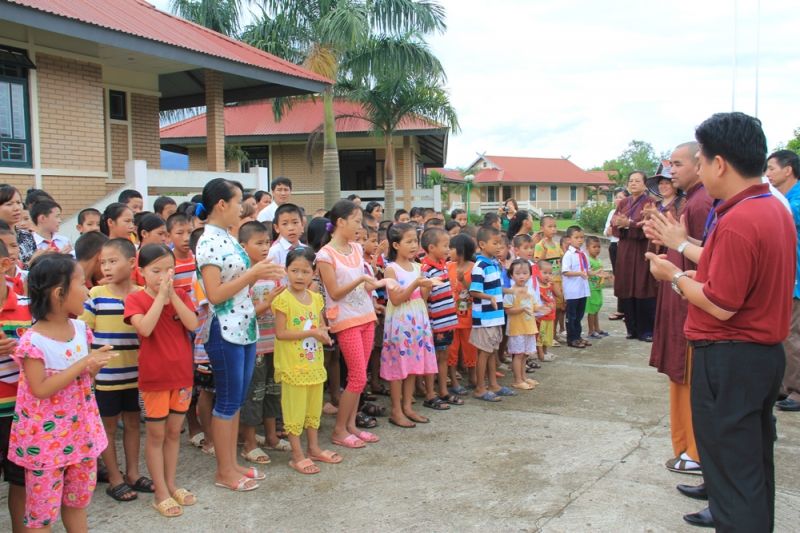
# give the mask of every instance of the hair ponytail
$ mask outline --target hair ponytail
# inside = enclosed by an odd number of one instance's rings
[[[233,198],[237,189],[243,192],[241,184],[227,180],[223,178],[215,178],[208,182],[204,187],[201,197],[201,201],[196,208],[195,215],[201,220],[206,221],[212,212],[214,208],[220,200],[228,202]]]
[[[329,243],[336,229],[338,220],[350,217],[353,212],[360,209],[355,203],[347,199],[343,199],[335,203],[329,212],[324,217],[328,219],[331,226],[329,231],[323,236],[321,244],[324,246]]]
[[[125,203],[115,202],[107,206],[101,215],[100,220],[100,231],[107,236],[110,236],[109,220],[117,220],[123,213],[126,209],[130,209]]]

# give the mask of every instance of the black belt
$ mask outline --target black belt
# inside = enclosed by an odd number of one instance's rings
[[[691,345],[695,348],[700,348],[707,347],[712,345],[725,344],[733,344],[748,343],[752,341],[732,340],[697,340],[695,341],[689,341]]]

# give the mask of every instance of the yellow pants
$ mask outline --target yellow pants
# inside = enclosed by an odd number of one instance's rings
[[[541,346],[545,348],[550,348],[553,344],[554,329],[555,321],[553,320],[542,320],[537,322],[539,329],[539,333],[537,337],[537,346]]]
[[[283,383],[281,390],[281,404],[285,431],[291,435],[300,436],[305,428],[318,429],[320,425],[320,418],[322,410],[324,383],[309,385],[292,385]]]
[[[699,455],[693,429],[692,414],[690,396],[691,383],[690,379],[692,362],[692,356],[690,352],[687,362],[687,384],[678,384],[669,380],[671,434],[674,452],[676,457],[685,452],[694,462],[699,462]]]

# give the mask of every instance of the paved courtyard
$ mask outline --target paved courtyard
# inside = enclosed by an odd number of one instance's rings
[[[181,449],[179,480],[199,497],[199,504],[185,509],[184,517],[168,520],[157,516],[147,495],[132,503],[115,503],[99,489],[89,510],[90,529],[100,532],[139,531],[417,531],[696,531],[682,522],[682,514],[699,510],[703,504],[678,495],[674,485],[699,481],[697,477],[669,473],[662,465],[671,455],[669,435],[666,379],[648,366],[648,345],[625,340],[621,323],[603,321],[613,335],[584,351],[560,348],[558,360],[534,374],[541,384],[536,390],[494,405],[473,400],[448,412],[429,412],[433,423],[406,431],[389,425],[383,417],[377,431],[383,441],[364,450],[344,451],[345,463],[335,466],[323,465],[320,475],[304,477],[287,468],[288,455],[275,452],[260,490],[240,495],[212,486],[213,459],[186,444]],[[800,512],[800,414],[778,413],[776,531],[797,531]],[[7,515],[0,512],[0,531],[11,531]],[[326,440],[333,420],[325,417],[322,434]],[[606,290],[607,310],[613,305],[612,291]]]

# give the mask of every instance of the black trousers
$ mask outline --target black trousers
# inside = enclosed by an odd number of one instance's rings
[[[582,330],[582,321],[585,311],[587,297],[576,299],[570,299],[566,300],[566,311],[565,322],[567,333],[567,339],[569,343],[579,340],[581,338]]]
[[[750,343],[719,343],[706,346],[695,346],[691,390],[691,400],[693,424],[711,511],[718,532],[766,532],[774,529],[774,499],[775,489],[773,448],[776,437],[775,421],[772,412],[782,379],[785,363],[784,349],[781,344],[767,346]]]
[[[622,311],[625,315],[625,322],[628,335],[640,339],[653,334],[656,308],[656,298],[636,299],[638,298],[619,299]]]

